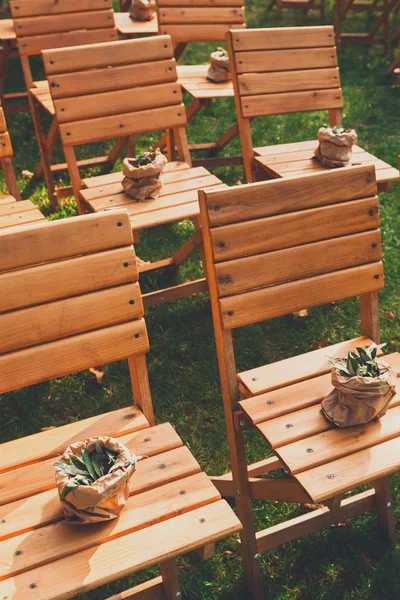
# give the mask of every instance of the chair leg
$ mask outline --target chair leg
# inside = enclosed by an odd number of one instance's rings
[[[177,566],[176,559],[170,559],[160,564],[160,568],[162,579],[164,592],[166,600],[175,600],[181,597]]]
[[[8,157],[1,159],[1,165],[3,170],[4,176],[8,190],[13,195],[16,200],[21,200],[20,195],[15,174],[12,163],[11,158]]]
[[[374,482],[376,501],[376,509],[379,525],[388,541],[390,545],[394,545],[396,541],[395,520],[390,476],[386,476]]]
[[[31,111],[35,130],[41,156],[48,194],[51,205],[55,212],[58,208],[58,203],[53,176],[51,171],[50,158],[47,144],[42,123],[41,124],[39,108],[30,96]]]

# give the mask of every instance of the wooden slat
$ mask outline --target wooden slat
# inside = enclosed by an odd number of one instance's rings
[[[163,580],[161,575],[152,579],[116,594],[108,598],[107,600],[165,600]],[[124,14],[123,12],[118,14]]]
[[[156,109],[86,120],[60,125],[60,133],[63,143],[67,146],[83,144],[115,137],[117,131],[121,133],[119,134],[126,136],[164,129],[185,126],[186,124],[186,112],[183,104],[173,106],[161,107]]]
[[[60,48],[64,48],[72,46],[76,46],[82,42],[82,36],[84,35],[85,44],[92,44],[117,41],[118,37],[118,32],[116,28],[106,28],[108,29],[86,30],[82,30],[65,32],[35,36],[24,37],[17,46],[21,55],[31,55],[40,54],[43,50]]]
[[[173,58],[173,48],[170,38],[166,36],[156,36],[158,37],[135,40],[125,40],[109,43],[106,47],[102,44],[80,45],[67,49],[47,50],[43,52],[43,60],[47,76],[59,73],[77,72],[87,69],[102,69],[111,65],[115,66],[130,65],[137,63],[165,60]]]
[[[150,489],[158,485],[156,474],[162,476],[161,471],[179,463],[179,470],[181,470],[181,465],[187,463],[187,458],[190,453],[187,448],[183,446],[180,438],[169,423],[135,432],[119,437],[120,441],[139,456],[145,455],[147,460],[154,456],[155,460],[141,467],[146,484],[141,486],[141,490]],[[56,487],[54,473],[54,457],[8,471],[0,475],[2,492],[0,504],[4,505]],[[178,454],[173,454],[166,457],[165,453],[178,450]],[[164,469],[159,469],[159,464],[167,464]],[[197,464],[196,472],[201,471]],[[164,457],[160,458],[160,453],[164,453]]]
[[[245,193],[241,187],[218,191],[207,194],[208,217],[212,226],[222,225],[310,208],[318,207],[376,195],[375,170],[370,166],[361,166],[316,174],[304,175],[309,178],[309,186],[304,184],[305,179],[289,179],[251,184],[247,186]],[[314,193],[308,193],[311,185]]]
[[[36,208],[31,210],[20,213],[16,213],[7,215],[0,218],[0,229],[11,227],[43,221],[45,216]]]
[[[5,132],[0,134],[0,158],[6,157],[10,157],[14,154],[13,153],[10,137],[8,132]]]
[[[296,112],[307,112],[323,110],[338,109],[342,108],[343,102],[341,88],[329,90],[305,91],[283,93],[279,94],[267,94],[243,97],[241,102],[243,117],[250,118],[261,116],[295,113]]]
[[[164,84],[148,86],[123,90],[116,90],[108,92],[83,96],[79,96],[55,100],[54,104],[57,117],[59,123],[69,122],[83,119],[87,119],[143,110],[182,103],[182,99],[181,86],[176,82]]]
[[[327,427],[311,436],[280,447],[277,452],[284,463],[289,466],[291,473],[295,474],[331,461],[386,441],[398,436],[400,427],[400,385],[398,385],[398,392],[393,398],[387,414],[379,420],[363,426],[348,427],[341,429]],[[317,419],[320,417],[326,420],[318,407],[313,407],[316,409],[313,418]]]
[[[299,71],[281,71],[273,73],[255,73],[251,72],[238,75],[238,83],[241,96],[245,96],[259,94],[270,94],[288,92],[298,92],[304,90],[321,90],[331,88],[340,88],[340,81],[339,70],[336,66],[332,68],[307,69]]]
[[[216,269],[219,297],[227,296],[253,290],[259,288],[302,279],[377,261],[382,258],[380,230],[376,230],[299,246],[216,264]]]
[[[348,235],[363,231],[379,228],[378,197],[359,200],[346,202],[339,205],[333,205],[293,212],[281,215],[219,227],[211,230],[214,258],[217,262],[271,251],[330,238],[334,238],[340,235]]]
[[[184,42],[219,41],[223,41],[226,33],[230,28],[230,24],[228,22],[226,25],[216,24],[217,25],[203,24],[199,27],[198,25],[164,25],[160,24],[160,32],[165,35],[170,35],[174,43]],[[236,23],[234,23],[235,29],[239,29],[240,25]]]
[[[7,442],[1,445],[0,464],[0,473],[8,470],[62,454],[67,446],[81,440],[105,434],[117,437],[147,428],[148,424],[146,419],[140,410],[132,405],[117,410],[91,417],[59,427]]]
[[[123,176],[122,172],[117,172],[115,173],[109,173],[104,175],[100,175],[83,179],[82,182],[84,187],[87,188],[97,187],[114,184],[122,181]],[[187,163],[181,162],[173,161],[167,163],[163,172],[163,181],[165,182],[169,181],[169,177],[174,173],[176,174],[180,171],[192,168]]]
[[[128,216],[125,210],[119,210],[97,215],[86,215],[82,217],[66,219],[43,223],[29,227],[17,228],[0,236],[0,254],[1,258],[0,267],[0,272],[44,263],[89,253],[102,251],[133,244],[133,237]],[[33,256],[32,247],[36,248]]]
[[[22,212],[34,210],[36,207],[31,200],[22,200],[17,203],[14,199],[13,201],[6,203],[0,205],[0,219],[6,215],[17,213],[22,213]]]
[[[288,50],[273,50],[242,52],[235,53],[235,61],[237,73],[261,73],[279,71],[290,71],[308,69],[319,69],[333,67],[337,67],[337,60],[336,49],[333,45],[332,47],[313,49],[307,48],[303,48]]]
[[[354,452],[349,456],[342,458],[298,474],[296,477],[315,501],[320,501],[382,477],[387,476],[399,469],[400,465],[400,436],[390,440],[358,452]]]
[[[108,68],[100,68],[95,71],[95,75],[87,71],[82,71],[70,73],[52,75],[48,78],[53,99],[69,97],[82,96],[89,94],[97,94],[103,92],[113,92],[117,90],[134,88],[140,86],[171,82],[176,82],[177,77],[176,72],[175,59],[172,58],[151,63],[151,67],[146,63],[112,67],[112,71]],[[141,93],[137,89],[135,93]]]
[[[10,391],[96,366],[124,359],[129,355],[146,353],[149,348],[146,329],[143,319],[71,337],[66,339],[8,354],[0,357],[0,393]]]
[[[24,37],[69,32],[76,30],[95,30],[115,27],[114,22],[113,11],[112,8],[108,10],[99,10],[87,12],[71,12],[67,14],[21,18],[16,19],[15,24],[15,28],[18,38],[22,40]]]
[[[240,530],[240,523],[226,502],[222,500],[209,505],[108,542],[97,547],[37,568],[4,581],[0,585],[1,597],[16,600],[26,596],[26,590],[33,581],[37,582],[38,600],[53,597],[56,588],[58,597],[69,597],[125,576],[154,564],[181,554],[183,549],[187,552],[234,533]],[[70,574],[67,578],[64,573]]]
[[[244,8],[232,7],[186,7],[174,8],[166,7],[160,9],[159,14],[161,27],[165,24],[172,24],[176,25],[183,24],[196,24],[200,26],[204,24],[223,24],[228,23],[232,24],[244,22]]]
[[[235,51],[271,50],[284,49],[311,48],[332,47],[335,41],[333,26],[320,26],[316,27],[291,27],[264,29],[253,29],[246,31],[232,31],[233,46]]]
[[[310,308],[316,306],[356,296],[365,293],[382,289],[384,285],[382,262],[370,264],[313,277],[305,280],[292,282],[221,299],[220,303],[223,326],[226,330],[299,311],[306,306]]]
[[[5,353],[53,341],[74,335],[125,322],[129,320],[143,316],[143,307],[140,289],[138,282],[129,284],[74,297],[0,315],[0,328],[3,333],[0,342],[0,352]]]
[[[349,351],[361,346],[362,347],[372,344],[371,340],[366,336],[345,341],[277,362],[237,374],[238,378],[247,388],[252,395],[271,390],[275,390],[293,384],[311,379],[330,372],[332,367],[328,366],[327,357],[340,358],[346,355]],[[295,387],[288,392],[300,400],[304,398],[308,405],[314,402],[308,402],[309,394],[312,399],[314,392],[318,399],[325,389],[325,384],[323,380],[313,380],[310,384],[310,389],[308,393],[306,383],[299,388]],[[255,403],[264,402],[276,398],[275,393],[270,396],[266,395],[262,397],[246,400],[243,408],[252,413]],[[290,411],[285,403],[282,413],[276,413],[275,401],[273,405],[268,405],[268,410],[272,411],[271,418]],[[278,407],[287,394],[286,390],[282,390],[277,397],[276,406]],[[294,409],[302,407],[295,404]],[[265,419],[261,417],[253,422]]]
[[[5,119],[4,111],[2,107],[0,105],[0,133],[4,133],[7,131],[7,127]]]
[[[182,477],[177,473],[178,480],[134,496],[129,499],[119,519],[110,522],[99,528],[73,528],[64,520],[12,538],[2,543],[0,553],[0,580],[34,568],[41,564],[48,563],[111,540],[119,536],[136,531],[219,500],[220,496],[204,472],[185,477],[189,467],[193,470],[200,468],[192,457],[186,465],[181,465]],[[147,466],[144,462],[137,474],[141,476]],[[15,558],[15,552],[23,546],[24,552]]]
[[[0,313],[7,311],[14,310],[72,296],[93,292],[138,280],[138,276],[135,253],[132,246],[46,264],[25,270],[16,270],[0,275],[0,286],[3,292],[0,298]]]
[[[14,19],[25,17],[31,17],[44,15],[70,13],[71,12],[98,11],[112,8],[112,0],[79,0],[64,2],[54,2],[54,0],[35,0],[35,2],[28,0],[9,0],[9,5],[11,13]]]
[[[5,195],[3,195],[0,199],[0,206],[7,205],[17,202],[13,195],[7,194]]]

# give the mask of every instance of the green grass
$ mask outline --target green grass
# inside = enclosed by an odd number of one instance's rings
[[[221,474],[229,467],[209,299],[205,295],[148,310],[146,318],[151,346],[148,362],[157,422],[171,421],[205,470],[213,474]],[[351,525],[329,529],[274,550],[262,556],[261,565],[264,576],[266,597],[275,600],[394,600],[400,597],[400,545],[390,551],[380,536],[373,514],[352,520]],[[127,365],[123,362],[107,366],[104,384],[99,386],[88,371],[1,396],[0,442],[31,434],[45,427],[63,424],[126,405],[131,400]],[[354,47],[344,50],[339,58],[345,102],[344,123],[358,130],[360,145],[395,166],[400,149],[400,95],[382,76],[390,60],[378,48],[368,49]],[[311,310],[308,318],[285,317],[238,331],[235,335],[238,368],[242,370],[309,350],[314,343],[323,340],[333,343],[358,333],[358,307],[355,299]],[[248,599],[243,582],[243,573],[234,538],[219,543],[215,559],[193,565],[192,556],[178,560],[184,596],[193,599]],[[400,184],[394,184],[391,193],[380,195],[386,287],[380,295],[382,339],[388,342],[388,351],[400,350],[400,303],[398,292],[400,257]],[[20,178],[22,169],[33,170],[39,157],[30,115],[21,114],[8,117],[8,121],[15,152],[15,164],[23,198],[31,198],[49,216],[46,189],[41,181]],[[256,120],[253,126],[255,144],[281,143],[313,138],[319,125],[328,119],[326,115],[308,114]],[[199,114],[188,128],[189,141],[194,142],[213,140],[235,121],[233,100],[221,100]],[[138,251],[142,258],[161,258],[177,247],[192,231],[191,223],[186,222],[158,228],[143,234]],[[267,12],[265,0],[248,0],[247,15],[250,26],[282,26],[320,23],[319,17],[288,11],[282,20]],[[265,527],[300,513],[298,506],[272,503],[254,503],[257,526]],[[92,592],[84,597],[100,600],[157,572],[150,571]],[[202,44],[189,47],[181,61],[193,63],[206,60],[214,46]],[[200,275],[203,270],[196,256],[175,275],[178,283]],[[268,450],[262,440],[253,436],[248,439],[248,460],[260,460]],[[244,179],[241,168],[220,168],[216,172],[228,185]],[[22,89],[22,81],[18,64],[13,62],[8,83],[9,89]],[[59,213],[48,218],[61,218],[75,214],[75,203],[69,199],[63,202]],[[143,281],[143,291],[168,283],[166,276],[161,274]],[[394,476],[396,514],[400,524],[399,477]],[[145,148],[158,137],[154,134],[140,137],[139,149]],[[239,140],[234,140],[225,153],[236,154],[240,149]],[[358,15],[349,21],[353,29],[366,18]],[[40,77],[40,64],[35,61],[35,75]],[[88,157],[93,148],[80,152]],[[324,23],[330,21],[329,11]]]

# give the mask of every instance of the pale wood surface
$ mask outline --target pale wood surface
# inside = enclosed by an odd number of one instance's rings
[[[206,77],[209,65],[178,65],[177,70],[179,83],[186,92],[190,93],[192,97],[197,99],[233,97],[234,95],[233,86],[231,81],[216,83],[209,80]]]
[[[119,33],[125,36],[147,35],[157,35],[158,31],[158,22],[156,13],[150,21],[137,21],[130,18],[129,13],[123,12],[115,12],[114,17],[115,23]]]

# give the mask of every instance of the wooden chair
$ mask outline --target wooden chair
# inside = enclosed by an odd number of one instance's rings
[[[15,58],[18,54],[16,43],[16,35],[13,20],[5,18],[0,20],[0,41],[1,45],[0,56],[0,100],[5,111],[10,114],[29,110],[29,105],[27,101],[27,92],[6,92],[5,87],[9,61],[11,58]],[[9,10],[7,6],[0,6],[0,14],[4,14]]]
[[[335,16],[335,28],[337,45],[343,44],[350,45],[372,45],[381,44],[386,53],[389,47],[389,19],[391,14],[395,11],[399,0],[335,0],[334,8]],[[352,33],[342,32],[342,25],[349,13],[354,12],[364,12],[370,15],[374,20],[370,30],[366,33]]]
[[[243,0],[157,0],[159,33],[170,35],[175,46],[175,58],[179,58],[188,44],[194,42],[223,42],[226,32],[232,27],[239,29],[245,27],[245,10]],[[224,83],[215,83],[207,80],[206,76],[208,69],[208,65],[178,65],[178,72],[179,81],[184,91],[191,95],[193,100],[187,109],[187,116],[190,121],[204,107],[210,107],[214,99],[233,97],[233,87],[231,81]],[[219,158],[214,158],[237,134],[237,125],[236,123],[215,142],[207,142],[190,145],[190,151],[208,151],[209,159],[198,159],[195,163],[208,167],[231,164],[241,164],[241,157]]]
[[[57,200],[71,194],[71,187],[56,188],[53,175],[67,169],[66,163],[51,165],[51,159],[58,136],[58,131],[54,108],[47,81],[34,82],[30,66],[29,57],[40,54],[43,49],[75,46],[80,43],[90,44],[98,42],[114,41],[118,39],[118,33],[114,23],[112,0],[59,0],[55,3],[51,0],[10,0],[10,6],[15,28],[26,87],[29,92],[29,100],[36,133],[41,154],[41,162],[37,170],[37,175],[44,173],[50,201],[54,211],[57,207]],[[106,164],[113,165],[121,150],[121,145],[113,148],[109,155],[80,161],[81,167]],[[46,137],[41,120],[42,112],[51,115],[53,121]]]
[[[224,496],[234,496],[239,517],[244,527],[241,539],[241,551],[253,598],[262,598],[261,581],[257,560],[261,553],[286,542],[375,508],[379,522],[390,541],[394,542],[395,530],[389,475],[400,468],[400,394],[394,397],[387,416],[364,427],[336,429],[321,415],[320,402],[331,389],[328,357],[341,357],[351,348],[379,342],[378,290],[383,288],[382,254],[375,169],[370,165],[234,187],[226,190],[199,192],[206,269],[208,276],[232,472],[212,479]],[[306,306],[312,307],[355,296],[360,296],[361,337],[237,374],[232,335],[233,329],[292,313]],[[255,533],[252,499],[301,503],[322,503],[327,506]],[[270,444],[275,456],[247,466],[243,432],[254,427]],[[375,488],[342,500],[345,493],[365,483],[373,483]],[[283,467],[291,478],[269,478],[260,476]],[[400,354],[394,353],[384,357],[400,374]]]
[[[215,541],[240,529],[240,522],[212,484],[170,424],[155,425],[145,357],[149,349],[129,220],[125,210],[56,221],[33,227],[16,228],[0,233],[1,275],[1,319],[0,394],[8,392],[105,363],[128,359],[135,405],[128,398],[126,407],[2,444],[0,455],[0,536],[0,596],[12,600],[23,597],[28,593],[37,598],[69,598],[153,565],[160,564],[161,576],[123,593],[123,597],[136,598],[169,599],[181,597],[175,557],[195,549],[209,552]],[[119,518],[104,525],[79,528],[73,527],[64,520],[55,484],[53,463],[69,444],[97,435],[115,436],[137,454],[143,456],[131,481],[131,497]]]
[[[20,196],[18,188],[15,174],[12,162],[13,151],[11,143],[10,136],[8,132],[3,109],[0,104],[0,161],[8,191],[16,200],[20,200]]]
[[[189,219],[194,220],[196,232],[172,257],[140,266],[140,272],[147,272],[163,267],[177,267],[201,245],[201,235],[197,223],[199,212],[197,190],[213,186],[223,186],[222,182],[202,167],[192,168],[185,132],[186,114],[178,81],[170,36],[156,36],[140,39],[45,51],[43,58],[53,100],[61,138],[79,211],[99,212],[116,207],[127,208],[135,232],[162,224]],[[124,191],[121,184],[122,172],[85,179],[81,182],[78,163],[75,156],[75,146],[90,142],[160,130],[167,129],[169,162],[165,170],[161,195],[152,202],[135,202]],[[162,302],[206,290],[206,279],[201,279],[144,296],[145,304]],[[175,142],[178,148],[178,162],[173,161]]]
[[[253,148],[250,121],[256,117],[311,111],[328,111],[330,126],[340,125],[343,102],[333,26],[316,27],[257,29],[242,31],[232,31],[226,34],[235,93],[236,110],[241,141],[244,167],[247,182],[252,182],[258,177],[268,178],[295,177],[310,172],[327,170],[314,156],[314,151],[318,144],[316,140]],[[376,164],[378,190],[387,191],[391,182],[399,178],[399,171],[356,145],[353,149],[352,164]]]

